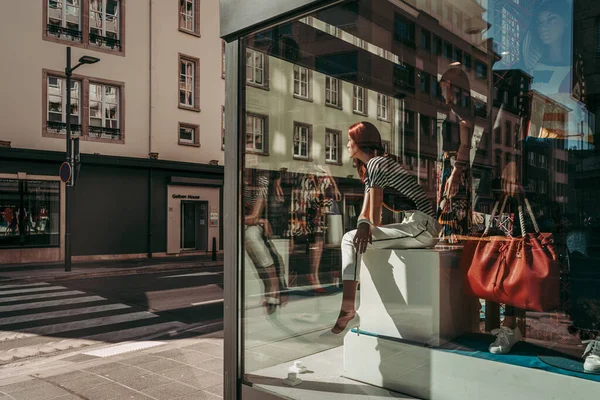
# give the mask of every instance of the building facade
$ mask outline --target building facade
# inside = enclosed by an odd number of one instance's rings
[[[223,44],[219,36],[218,1],[89,0],[63,1],[45,0],[8,4],[2,19],[3,38],[0,45],[12,61],[3,66],[2,85],[8,95],[2,102],[1,116],[4,121],[0,134],[0,176],[3,183],[0,192],[0,262],[7,263],[62,260],[64,242],[65,188],[58,175],[59,166],[65,159],[67,111],[66,48],[72,47],[72,66],[83,56],[98,57],[100,62],[78,66],[72,75],[70,112],[72,134],[78,138],[81,163],[71,205],[74,258],[84,259],[138,257],[212,250],[213,238],[220,249],[222,235],[221,212],[223,177],[223,127],[224,81]],[[9,38],[16,27],[23,32],[18,41]]]

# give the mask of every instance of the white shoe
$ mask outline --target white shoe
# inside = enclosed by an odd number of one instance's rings
[[[510,352],[514,344],[521,340],[522,336],[520,329],[518,327],[513,330],[507,327],[503,327],[496,329],[492,330],[491,333],[496,335],[496,340],[490,344],[489,349],[490,353],[497,354],[506,354]]]
[[[600,339],[597,338],[596,340],[590,340],[582,342],[588,344],[584,353],[585,358],[584,365],[584,372],[599,373],[600,371]]]

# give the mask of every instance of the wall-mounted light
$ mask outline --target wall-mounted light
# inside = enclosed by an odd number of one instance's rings
[[[351,175],[347,175],[347,178],[352,179],[353,177],[352,173]]]
[[[209,163],[209,165],[218,165],[219,161],[217,160],[210,160]]]
[[[0,148],[11,148],[11,141],[6,141],[0,140]]]
[[[159,153],[157,152],[152,152],[148,154],[151,159],[158,159],[159,155]]]

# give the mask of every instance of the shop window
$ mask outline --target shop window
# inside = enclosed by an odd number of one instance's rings
[[[60,195],[60,181],[14,179],[0,179],[0,248],[7,249],[14,248],[59,247],[61,234]]]
[[[94,83],[90,83],[89,88],[89,135],[92,137],[112,139],[116,139],[120,138],[120,88],[115,86],[104,84]]]
[[[123,55],[125,44],[124,40],[125,24],[124,13],[126,0],[44,0],[43,5],[43,40],[59,42],[76,47],[86,48],[91,47],[95,50]]]
[[[199,139],[199,126],[197,125],[185,123],[179,123],[179,144],[182,145],[194,146],[198,147],[200,146]]]
[[[179,0],[179,29],[183,32],[195,35],[200,36],[200,0]]]
[[[268,153],[267,145],[268,141],[268,116],[247,113],[246,118],[246,150],[253,153],[266,154]]]
[[[194,57],[187,56],[179,54],[179,61],[180,66],[179,77],[179,108],[195,111],[200,111],[200,107],[199,102],[200,98],[199,65],[199,59]]]
[[[310,151],[312,136],[312,126],[303,123],[295,122],[294,125],[294,158],[306,160],[310,159]]]
[[[48,76],[47,81],[47,114],[46,119],[48,129],[58,133],[66,133],[67,104],[66,95],[67,97],[66,79],[54,76]],[[71,118],[70,122],[71,126],[71,133],[81,134],[81,82],[76,80],[71,80],[71,104],[70,106]]]
[[[89,29],[89,38],[90,44],[94,44],[100,47],[104,47],[115,48],[115,46],[120,46],[120,40],[121,36],[120,29],[120,0],[90,0]]]
[[[389,121],[389,97],[385,95],[377,93],[377,118],[385,121]]]
[[[336,78],[331,77],[326,75],[325,82],[325,103],[331,106],[341,108],[341,81]]]
[[[250,49],[246,49],[246,82],[260,88],[268,88],[268,58],[263,53]]]
[[[362,87],[354,85],[353,88],[353,112],[365,115],[367,114],[367,95],[366,90]]]
[[[327,127],[325,134],[325,159],[327,163],[341,164],[341,155],[340,151],[342,147],[341,144],[341,132],[336,130],[328,129]]]
[[[307,68],[296,65],[294,65],[293,72],[294,96],[298,98],[308,100],[311,96],[311,72]]]
[[[81,8],[78,2],[68,2],[60,0],[47,0],[47,34],[57,38],[62,38],[66,40],[77,41],[81,42],[82,40],[81,18],[82,12]]]

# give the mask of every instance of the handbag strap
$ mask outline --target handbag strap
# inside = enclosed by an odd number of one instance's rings
[[[500,203],[498,199],[495,203],[489,222],[486,226],[483,236],[487,236],[488,233],[491,228],[493,221],[497,211],[498,211],[498,207]],[[502,215],[506,206],[507,200],[508,200],[508,196],[504,196],[502,204],[500,211],[498,215]]]

